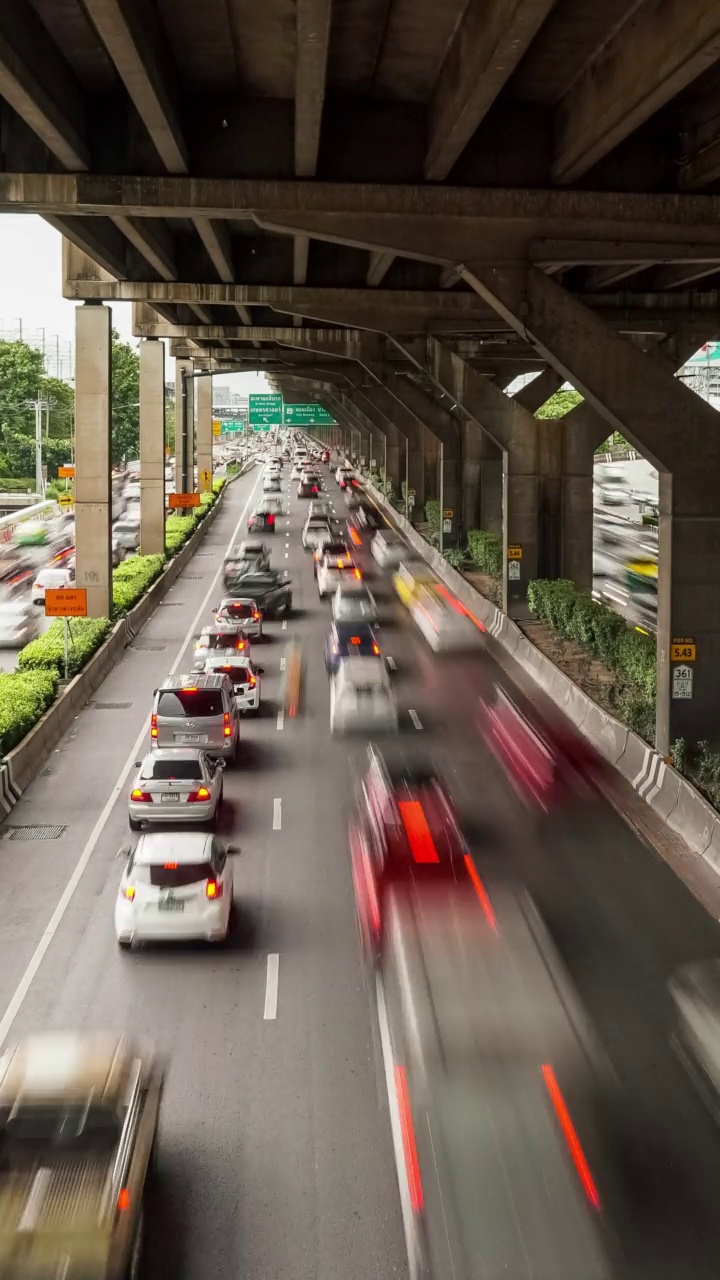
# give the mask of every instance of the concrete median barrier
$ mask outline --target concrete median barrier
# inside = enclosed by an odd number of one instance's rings
[[[42,764],[90,698],[120,659],[124,651],[187,566],[207,531],[212,525],[222,507],[226,484],[208,514],[176,556],[168,564],[140,601],[117,622],[108,637],[80,672],[69,682],[52,705],[18,745],[4,758],[0,772],[0,809],[7,815],[20,797],[37,775]]]

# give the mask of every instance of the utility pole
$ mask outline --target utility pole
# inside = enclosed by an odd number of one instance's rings
[[[39,398],[34,402],[35,418],[35,477],[36,491],[42,498],[44,495],[44,490],[42,468],[42,415],[43,403]]]

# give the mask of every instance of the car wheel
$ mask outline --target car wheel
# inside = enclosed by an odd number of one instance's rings
[[[140,831],[142,826],[142,822],[129,816],[128,820],[130,829],[134,832]]]

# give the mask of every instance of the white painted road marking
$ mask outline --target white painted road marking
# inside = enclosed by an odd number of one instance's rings
[[[286,560],[289,556],[289,553],[286,551],[284,554],[284,558],[286,558]]]
[[[397,666],[395,661],[392,656],[388,656],[386,661],[388,668],[392,671],[397,671]]]
[[[270,953],[267,958],[266,988],[264,1012],[264,1020],[275,1020],[277,1016],[278,988],[279,980],[279,953]]]
[[[422,729],[422,724],[416,711],[411,708],[408,713],[413,725],[417,731]]]
[[[414,1237],[414,1219],[410,1199],[402,1132],[402,1125],[395,1083],[394,1062],[383,984],[379,974],[376,978],[376,998],[381,1047],[390,1115],[391,1131],[401,1205],[401,1211],[408,1254],[410,1254]]]
[[[282,623],[282,630],[285,631],[287,630],[287,619],[284,619]]]
[[[280,830],[282,826],[282,802],[281,798],[275,798],[273,802],[273,830]]]
[[[142,751],[143,742],[147,739],[149,721],[148,717],[93,828],[60,899],[20,980],[0,1022],[0,1047],[4,1044],[45,955],[61,923],[100,838],[107,824],[116,801],[124,789],[129,775]],[[216,590],[222,571],[221,563],[182,643],[169,674],[175,674],[211,597]],[[226,556],[237,541],[239,532],[262,475],[261,469],[227,545]]]
[[[277,719],[277,723],[276,727],[278,731],[282,731],[284,728],[284,711],[282,708],[278,713]]]
[[[286,658],[282,657],[280,660],[280,671],[284,671],[285,669],[286,662]]]

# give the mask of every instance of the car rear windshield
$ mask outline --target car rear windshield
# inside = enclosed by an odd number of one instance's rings
[[[37,1105],[21,1105],[13,1109],[3,1108],[0,1112],[0,1159],[3,1153],[17,1157],[25,1153],[29,1156],[52,1150],[93,1151],[110,1151],[118,1144],[120,1132],[119,1118],[111,1108],[101,1105],[74,1104],[67,1106],[60,1104],[41,1104]]]
[[[134,871],[135,878],[154,887],[171,890],[185,887],[205,881],[212,875],[212,869],[209,862],[176,864],[170,861],[165,864],[136,865]]]
[[[348,553],[348,548],[346,544],[342,542],[335,543],[325,543],[322,548],[323,553],[326,557],[343,556]]]
[[[199,759],[187,758],[174,760],[164,760],[158,759],[149,761],[144,765],[141,776],[145,780],[151,779],[158,780],[201,780],[203,776],[202,768]]]
[[[199,640],[200,647],[214,650],[221,649],[226,649],[231,647],[236,636],[231,632],[217,632],[201,633]]]
[[[232,618],[251,618],[253,615],[253,607],[247,603],[235,603],[223,606],[223,613]]]
[[[223,703],[221,691],[217,689],[192,689],[187,688],[180,690],[164,690],[159,697],[157,712],[160,717],[174,718],[197,717],[210,717],[223,715]]]

